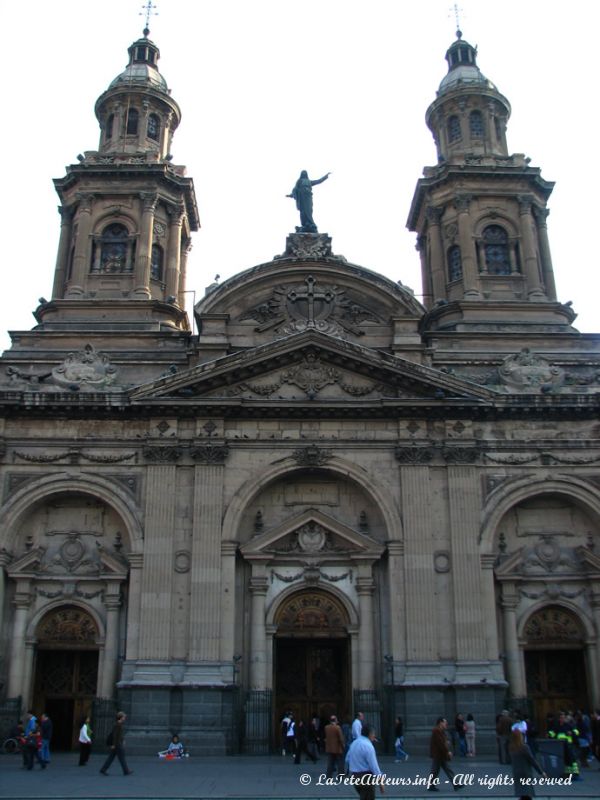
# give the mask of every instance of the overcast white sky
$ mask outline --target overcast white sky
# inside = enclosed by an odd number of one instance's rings
[[[187,285],[200,297],[217,272],[223,279],[283,252],[286,235],[299,221],[293,200],[285,198],[303,168],[314,179],[331,170],[330,180],[315,188],[315,222],[333,237],[333,252],[421,291],[415,236],[404,228],[413,192],[423,167],[436,163],[435,146],[423,118],[447,69],[443,54],[454,39],[455,23],[448,0],[154,0],[159,13],[150,20],[151,36],[161,50],[160,68],[184,114],[173,145],[174,163],[185,164],[195,183],[202,228],[194,237]],[[127,63],[127,48],[143,29],[142,0],[63,0],[18,2],[0,1],[0,28],[3,77],[3,122],[0,135],[3,169],[1,330],[27,330],[35,324],[31,314],[40,296],[50,297],[59,230],[57,201],[52,182],[81,151],[97,149],[99,128],[93,111],[95,100]],[[597,5],[589,0],[461,0],[463,38],[479,47],[478,65],[513,105],[508,131],[509,152],[523,152],[557,185],[550,201],[549,228],[559,299],[573,302],[579,317],[575,324],[584,333],[600,329],[596,312],[600,282],[597,214],[592,191],[598,177],[598,128]]]

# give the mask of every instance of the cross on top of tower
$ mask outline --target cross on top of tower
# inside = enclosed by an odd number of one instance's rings
[[[147,0],[147,1],[141,8],[143,9],[138,14],[145,16],[145,26],[142,34],[146,37],[150,34],[149,23],[151,15],[158,15],[157,6],[152,3],[151,0]]]
[[[460,25],[460,15],[463,9],[459,7],[457,3],[454,3],[452,8],[450,10],[454,15],[456,27],[456,33],[457,39],[462,39],[462,31]]]

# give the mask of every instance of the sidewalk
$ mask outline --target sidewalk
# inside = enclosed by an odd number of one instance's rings
[[[76,753],[54,755],[51,765],[43,772],[37,765],[31,773],[22,769],[20,756],[0,755],[0,800],[67,800],[134,800],[183,800],[211,798],[242,800],[274,798],[278,800],[357,800],[358,796],[352,785],[318,785],[324,782],[325,758],[316,764],[305,763],[294,765],[291,758],[279,756],[234,756],[211,759],[190,757],[181,761],[166,761],[146,756],[133,756],[127,759],[134,775],[124,777],[116,760],[107,777],[98,773],[106,754],[95,753],[86,767],[78,767]],[[504,782],[510,778],[511,772],[486,758],[453,760],[452,765],[454,771],[472,784],[455,793],[442,772],[439,794],[427,793],[426,783],[429,772],[429,760],[411,757],[407,763],[395,764],[392,757],[383,756],[378,761],[389,779],[403,778],[408,786],[387,785],[384,798],[413,798],[450,797],[485,798],[514,797],[513,787],[509,785],[494,785],[497,781]],[[536,798],[600,798],[600,771],[596,761],[593,768],[583,770],[583,780],[570,786],[536,787]]]

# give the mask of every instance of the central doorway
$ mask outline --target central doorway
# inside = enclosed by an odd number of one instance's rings
[[[47,713],[53,723],[52,750],[71,750],[77,746],[79,730],[84,718],[90,714],[97,691],[99,658],[98,633],[96,625],[90,614],[78,607],[63,606],[48,613],[38,625],[34,680],[33,685],[33,708],[38,716],[43,712]]]
[[[286,711],[293,711],[296,720],[303,720],[307,723],[315,714],[324,722],[334,713],[342,721],[350,717],[351,710],[349,673],[350,675],[348,639],[319,640],[311,639],[283,639],[276,640],[275,662],[276,720],[280,722]],[[274,730],[279,731],[279,726],[275,725]]]
[[[330,593],[317,589],[302,591],[291,596],[282,605],[275,617],[276,632],[274,642],[274,688],[273,719],[274,747],[280,746],[279,738],[280,722],[287,711],[292,711],[296,719],[308,723],[313,716],[319,717],[324,725],[333,713],[342,721],[351,719],[352,699],[351,661],[348,613],[342,603]]]

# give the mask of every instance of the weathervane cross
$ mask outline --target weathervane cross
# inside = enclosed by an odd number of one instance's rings
[[[457,3],[454,3],[452,8],[450,10],[454,15],[457,33],[457,37],[461,30],[460,23],[460,13],[464,10],[459,7]]]
[[[145,16],[145,26],[144,33],[146,36],[149,31],[149,23],[151,15],[158,15],[157,7],[150,1],[152,0],[148,0],[141,8],[143,9],[138,13]]]

